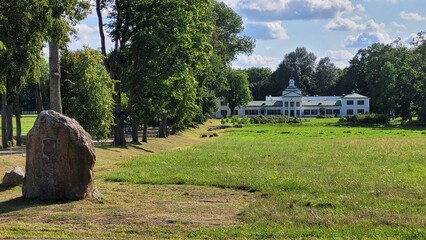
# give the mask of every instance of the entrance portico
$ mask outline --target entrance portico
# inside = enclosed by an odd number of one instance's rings
[[[301,91],[295,86],[295,82],[292,78],[289,82],[289,86],[284,90],[282,95],[283,107],[283,115],[291,117],[300,117],[302,113],[301,111],[302,101],[302,96]]]

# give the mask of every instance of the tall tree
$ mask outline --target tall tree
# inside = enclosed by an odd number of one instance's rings
[[[211,36],[211,27],[203,22],[209,12],[210,6],[210,1],[202,0],[192,1],[188,5],[186,0],[179,1],[164,1],[160,3],[153,1],[142,1],[134,5],[134,24],[132,30],[131,43],[126,55],[130,64],[128,70],[131,75],[128,82],[129,93],[133,96],[144,94],[148,98],[156,98],[161,123],[160,136],[165,137],[165,128],[168,120],[173,119],[173,123],[178,126],[194,117],[197,107],[195,103],[197,83],[194,76],[196,72],[203,70],[211,52],[211,46],[208,41]]]
[[[339,69],[332,63],[328,57],[325,57],[320,59],[315,69],[314,79],[313,83],[314,93],[317,95],[331,95],[333,94],[335,85],[339,76]]]
[[[126,145],[126,140],[124,130],[125,121],[129,116],[133,105],[134,97],[130,96],[129,103],[126,108],[123,108],[121,96],[124,92],[122,88],[126,83],[123,77],[123,70],[126,64],[124,53],[130,39],[132,30],[132,24],[134,12],[133,6],[138,0],[125,1],[123,0],[96,0],[96,11],[98,18],[98,25],[101,41],[101,51],[104,56],[104,65],[111,78],[115,80],[113,97],[114,101],[114,106],[113,110],[114,122],[113,132],[114,138],[113,145]],[[107,26],[110,37],[114,44],[114,47],[111,53],[107,54],[106,49],[104,26],[102,12],[109,9],[109,14],[110,22]]]
[[[252,100],[252,97],[250,92],[248,78],[247,74],[243,70],[239,70],[229,69],[227,76],[227,87],[224,91],[222,95],[228,104],[231,111],[231,116],[233,116],[235,108],[241,106],[245,106],[248,102]]]
[[[216,95],[223,90],[223,87],[226,86],[226,76],[227,69],[230,65],[231,61],[235,59],[238,54],[251,54],[255,45],[255,41],[248,36],[242,34],[243,29],[243,22],[242,18],[223,2],[213,1],[212,12],[206,20],[213,28],[213,34],[210,40],[213,50],[203,71],[198,72],[196,78],[198,80],[197,97],[197,102],[200,110],[198,114],[199,123],[205,118],[205,115],[211,115],[217,110],[216,101]]]
[[[13,140],[12,124],[13,104],[21,90],[29,81],[38,78],[37,66],[40,58],[40,52],[43,46],[45,18],[47,3],[42,0],[35,0],[30,4],[26,1],[15,1],[5,0],[0,2],[0,43],[2,41],[3,51],[0,51],[0,72],[2,96],[2,125],[3,147],[7,147],[7,142]]]
[[[254,100],[264,100],[266,95],[269,95],[269,93],[265,91],[267,86],[267,82],[270,77],[272,73],[272,71],[268,68],[262,67],[264,68],[252,67],[245,70],[248,76],[249,84],[250,89]]]
[[[60,87],[60,80],[61,78],[59,50],[61,46],[64,47],[65,43],[69,41],[69,34],[75,31],[71,28],[79,21],[85,18],[88,13],[90,2],[89,0],[49,0],[50,26],[48,35],[49,39],[49,66],[50,88],[50,108],[62,114],[62,105]]]
[[[302,47],[298,47],[296,50],[285,55],[283,60],[280,64],[275,72],[271,75],[271,79],[269,82],[269,90],[271,94],[276,95],[281,94],[281,91],[287,87],[288,81],[290,79],[294,79],[298,87],[304,94],[311,95],[315,94],[313,82],[316,63],[316,57],[314,53],[309,53],[306,49]]]

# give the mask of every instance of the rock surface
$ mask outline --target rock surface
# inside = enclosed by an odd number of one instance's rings
[[[27,135],[26,158],[26,171],[23,186],[23,195],[25,198],[46,200],[78,200],[86,198],[99,197],[100,194],[95,190],[93,182],[93,169],[96,159],[94,145],[91,137],[80,125],[76,120],[67,117],[52,110],[48,110],[40,113],[33,127]]]
[[[3,178],[1,186],[8,187],[16,186],[21,185],[24,179],[24,172],[21,167],[16,166],[13,170],[8,173],[7,172]]]

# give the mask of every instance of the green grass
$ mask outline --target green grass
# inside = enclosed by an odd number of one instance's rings
[[[23,137],[25,135],[26,135],[33,126],[35,121],[37,117],[37,115],[22,115],[21,118],[21,129]],[[14,136],[16,133],[16,121],[14,116],[13,118],[13,128]],[[0,134],[1,132],[1,125],[0,127]]]
[[[192,230],[187,237],[198,238],[208,236],[218,238],[238,237],[243,238],[306,238],[341,238],[394,238],[419,239],[426,238],[426,189],[426,137],[424,128],[408,129],[397,127],[372,126],[368,127],[349,127],[336,125],[336,119],[313,119],[300,125],[248,125],[241,129],[230,129],[229,134],[214,141],[186,149],[140,157],[121,163],[119,170],[106,175],[106,180],[142,184],[174,184],[201,185],[240,189],[258,193],[260,197],[241,214],[245,225],[225,228]]]

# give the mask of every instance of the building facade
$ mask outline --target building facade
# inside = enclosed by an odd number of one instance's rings
[[[339,117],[344,116],[348,116],[369,113],[370,103],[370,99],[367,97],[353,92],[349,94],[341,96],[303,96],[301,92],[297,87],[294,80],[291,79],[287,88],[282,92],[282,96],[267,96],[264,101],[251,101],[244,107],[237,107],[234,111],[234,115],[241,117],[247,116],[252,117],[259,115],[269,116],[274,115],[280,115],[292,117],[315,117],[320,115],[335,116]],[[217,118],[231,116],[231,111],[226,103],[220,100],[218,110],[215,114]]]

